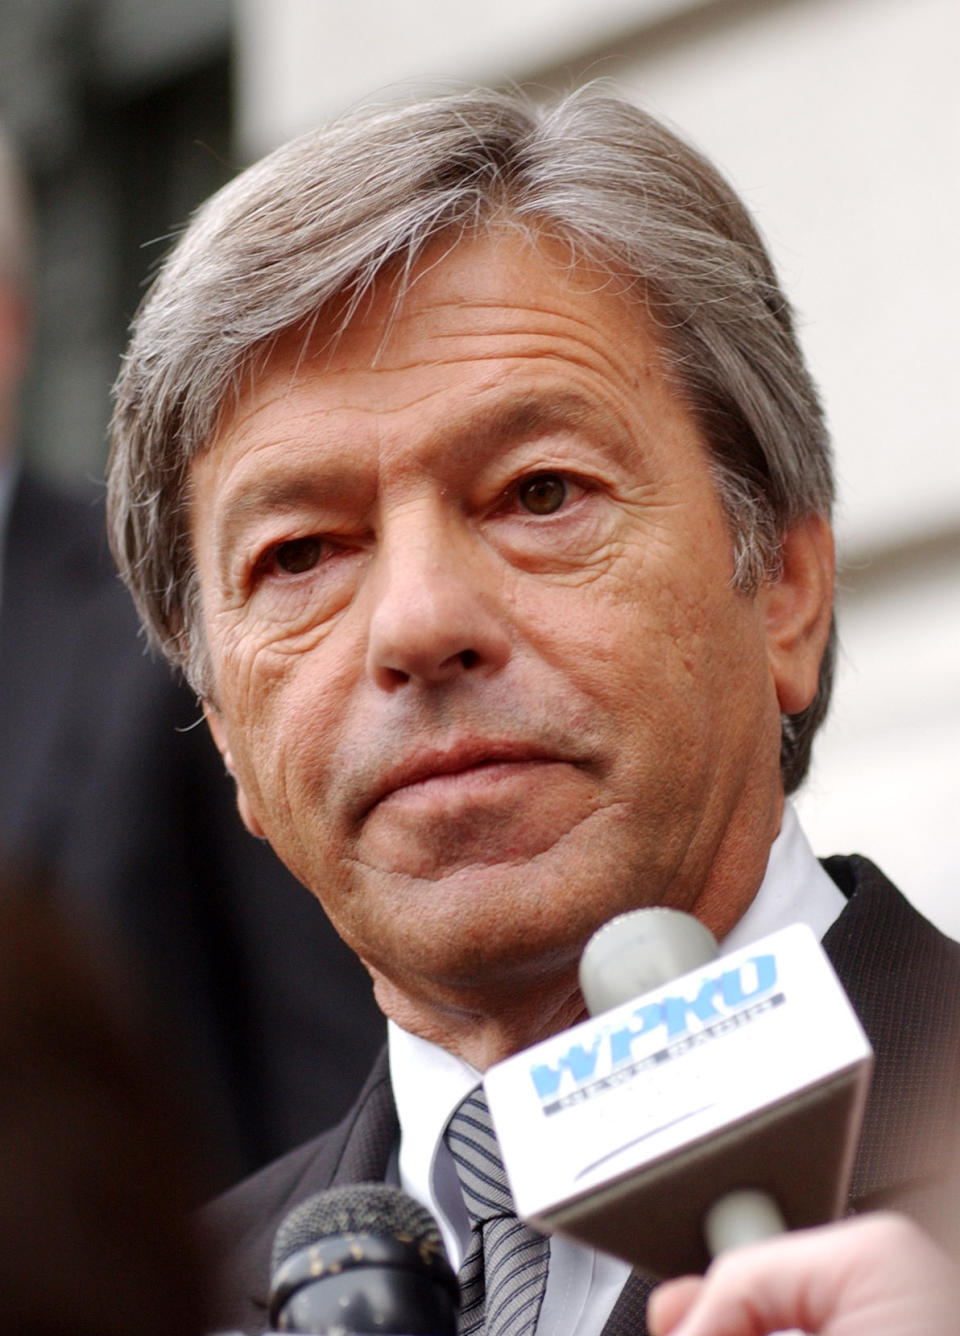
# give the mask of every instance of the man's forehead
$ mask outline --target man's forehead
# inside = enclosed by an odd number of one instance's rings
[[[245,422],[285,401],[308,379],[318,388],[342,375],[356,379],[368,372],[371,386],[395,373],[425,372],[445,362],[570,355],[572,362],[582,361],[578,343],[588,352],[617,362],[623,342],[630,341],[630,362],[613,369],[635,382],[663,369],[663,352],[645,306],[590,268],[571,263],[570,250],[549,239],[536,239],[516,230],[492,229],[456,242],[438,241],[401,275],[394,264],[385,268],[360,301],[342,295],[320,306],[309,319],[262,344],[222,406],[215,438],[235,432]],[[366,385],[361,392],[361,405],[374,403]],[[572,397],[565,406],[573,414],[576,406]],[[531,404],[530,412],[540,414],[543,407]]]
[[[384,264],[358,295],[351,284],[318,306],[308,319],[282,332],[261,350],[260,367],[279,361],[298,367],[308,358],[325,359],[332,371],[338,366],[341,349],[347,344],[351,361],[367,359],[372,369],[389,365],[393,359],[402,366],[403,350],[416,333],[443,338],[452,326],[458,332],[486,325],[500,308],[506,324],[519,313],[533,318],[543,307],[545,287],[552,288],[552,298],[574,311],[580,301],[591,303],[590,319],[606,324],[627,325],[642,330],[656,347],[641,285],[620,275],[612,262],[609,269],[577,256],[571,246],[536,230],[494,223],[474,232],[454,237],[442,233],[414,258],[393,259]],[[603,297],[603,311],[594,304],[596,297]]]

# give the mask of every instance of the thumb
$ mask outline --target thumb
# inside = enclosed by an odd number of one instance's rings
[[[685,1276],[659,1285],[652,1293],[648,1302],[647,1323],[650,1336],[668,1336],[691,1308],[704,1284],[703,1278],[696,1276]]]

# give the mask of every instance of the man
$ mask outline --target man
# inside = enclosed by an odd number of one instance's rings
[[[28,360],[31,313],[31,231],[26,194],[12,154],[0,139],[0,860],[44,865],[72,924],[82,924],[105,954],[122,953],[153,1006],[152,1020],[175,1048],[181,1077],[195,1098],[196,1126],[211,1191],[231,1183],[336,1118],[348,1107],[382,1041],[382,1026],[363,971],[272,853],[242,830],[219,756],[200,727],[196,697],[145,651],[128,596],[117,578],[105,539],[102,491],[74,494],[42,477],[23,461],[16,403]]]
[[[934,1142],[908,1143],[884,1122],[895,1101],[902,1129],[956,1072],[956,1022],[945,994],[960,980],[956,954],[864,859],[815,862],[783,797],[801,782],[830,689],[832,564],[830,460],[820,410],[767,256],[741,205],[709,165],[642,112],[587,91],[542,111],[519,98],[480,92],[364,114],[290,144],[242,175],[199,214],[168,261],[139,316],[117,389],[110,495],[113,546],[150,632],[198,688],[249,829],[268,838],[367,966],[390,1024],[390,1047],[348,1121],[225,1198],[207,1218],[225,1261],[223,1325],[262,1328],[270,1244],[278,1219],[300,1199],[333,1183],[391,1177],[435,1211],[456,1264],[470,1248],[470,1229],[446,1126],[489,1064],[581,1018],[576,961],[589,934],[618,911],[651,903],[693,911],[730,946],[802,918],[825,942],[880,1052],[874,1104],[853,1189],[858,1207],[928,1189],[936,1166]],[[553,1239],[547,1281],[516,1330],[563,1334],[641,1332],[647,1283],[613,1260]],[[894,959],[906,992],[929,987],[908,1040],[887,994]]]

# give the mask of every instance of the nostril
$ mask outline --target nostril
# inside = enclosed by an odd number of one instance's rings
[[[380,685],[388,690],[405,685],[410,679],[410,674],[400,669],[385,666],[378,670],[377,675]]]
[[[470,669],[476,666],[480,661],[478,652],[470,648],[460,652],[459,657],[461,663],[464,669]]]

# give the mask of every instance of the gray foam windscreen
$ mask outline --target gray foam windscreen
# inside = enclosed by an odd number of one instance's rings
[[[324,1239],[351,1234],[405,1235],[434,1252],[444,1252],[437,1225],[430,1212],[399,1189],[385,1184],[363,1183],[317,1193],[292,1210],[279,1227],[274,1242],[271,1265],[272,1274],[293,1254]]]

